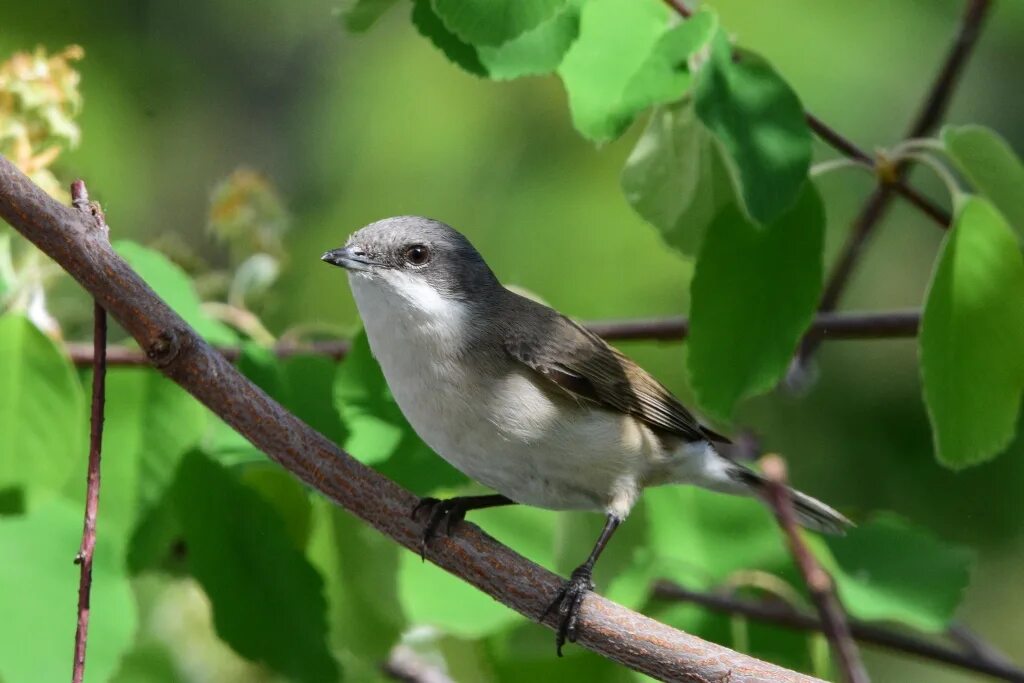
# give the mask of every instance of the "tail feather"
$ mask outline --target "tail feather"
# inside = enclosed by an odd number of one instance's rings
[[[846,529],[854,525],[849,519],[828,505],[810,496],[792,488],[788,488],[798,522],[803,526],[812,530],[833,535],[845,535]],[[745,485],[758,497],[764,499],[767,487],[767,481],[759,474],[737,464],[730,474]]]

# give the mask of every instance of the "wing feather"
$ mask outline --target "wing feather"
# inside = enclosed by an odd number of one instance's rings
[[[543,324],[508,330],[505,342],[506,351],[514,358],[532,369],[578,400],[589,402],[636,417],[654,428],[680,436],[690,441],[705,440],[728,442],[727,438],[705,427],[659,382],[639,366],[596,335],[570,319],[544,306]]]

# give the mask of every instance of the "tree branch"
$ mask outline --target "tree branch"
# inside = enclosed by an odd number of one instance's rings
[[[819,338],[824,341],[907,338],[916,336],[921,314],[917,310],[900,311],[857,313],[822,313],[816,317],[807,333],[806,338]],[[587,327],[609,341],[649,340],[666,341],[684,340],[689,334],[689,323],[685,317],[666,317],[662,318],[597,321],[585,323]],[[345,340],[331,340],[299,344],[281,344],[273,348],[278,357],[285,358],[300,354],[324,355],[339,361],[346,356],[351,344]],[[127,346],[110,346],[107,352],[108,366],[132,366],[149,365],[149,360],[142,351]],[[73,362],[80,367],[88,367],[91,363],[91,345],[79,342],[70,342],[64,345]],[[233,363],[239,357],[239,347],[218,347],[218,352]]]
[[[801,538],[792,498],[786,484],[786,471],[784,462],[780,456],[772,454],[764,457],[762,461],[763,471],[768,484],[767,496],[786,538],[792,555],[798,567],[821,617],[823,630],[831,645],[840,669],[847,683],[870,683],[861,660],[858,649],[852,638],[843,608],[835,594],[832,579],[816,560]]]
[[[990,653],[991,647],[986,644],[965,652],[910,634],[859,621],[849,621],[851,635],[859,641],[986,675],[1012,683],[1024,683],[1024,671]],[[795,630],[815,632],[823,632],[821,618],[797,610],[785,603],[749,600],[722,593],[694,591],[669,581],[658,581],[653,588],[653,595],[659,599],[693,603],[718,612],[738,615]]]
[[[929,134],[940,121],[950,101],[957,82],[980,34],[980,29],[991,5],[990,0],[969,0],[955,37],[939,72],[925,96],[924,102],[906,134],[906,138],[918,138]],[[843,294],[872,234],[890,206],[894,190],[898,190],[909,169],[909,164],[898,162],[893,169],[893,182],[878,186],[868,198],[855,219],[848,238],[827,281],[819,308],[823,313],[835,310]],[[805,366],[819,345],[819,340],[808,340],[802,346],[793,367],[798,370]],[[942,223],[948,226],[951,218],[946,214]]]
[[[93,558],[96,540],[96,532],[100,486],[100,471],[105,400],[107,321],[106,312],[97,300],[94,304],[94,333],[92,359],[93,373],[87,484],[82,540],[75,561],[80,567],[77,615],[72,678],[72,683],[83,683],[86,649],[90,611]],[[75,181],[70,188],[74,207],[93,223],[91,231],[106,241],[106,226],[102,213],[90,203],[85,185],[82,181]]]
[[[419,551],[422,528],[408,514],[419,500],[413,494],[361,463],[286,410],[240,374],[229,361],[202,340],[103,240],[85,218],[52,199],[4,158],[0,156],[0,216],[62,266],[135,338],[152,363],[275,461],[338,504],[410,550]],[[659,679],[675,681],[802,682],[817,680],[710,643],[634,612],[595,594],[586,598],[581,614],[579,644],[615,661]],[[540,619],[563,585],[562,579],[487,536],[473,524],[461,523],[449,536],[440,536],[426,548],[427,559],[531,619]],[[551,613],[542,622],[550,628],[556,626],[559,616]]]

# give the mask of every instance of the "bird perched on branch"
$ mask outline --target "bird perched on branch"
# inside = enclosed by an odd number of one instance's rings
[[[655,378],[593,333],[553,309],[506,289],[466,238],[450,226],[426,218],[405,216],[376,221],[353,234],[344,247],[326,252],[321,260],[345,268],[371,349],[402,412],[420,437],[437,453],[467,475],[498,494],[422,500],[413,512],[428,511],[423,540],[425,545],[443,524],[447,530],[470,510],[520,503],[555,510],[591,510],[603,513],[607,521],[590,555],[573,573],[551,607],[561,616],[556,642],[559,655],[565,641],[575,641],[579,611],[586,593],[593,589],[592,568],[616,529],[626,518],[645,487],[689,483],[719,492],[764,498],[767,484],[759,474],[721,455],[718,445],[729,441],[700,422]],[[839,534],[849,522],[831,507],[794,490],[792,498],[800,523],[815,530]]]

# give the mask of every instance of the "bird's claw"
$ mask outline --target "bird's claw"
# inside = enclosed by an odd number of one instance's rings
[[[577,636],[579,613],[585,597],[594,587],[590,567],[582,566],[575,570],[558,595],[545,611],[541,618],[546,617],[549,613],[556,610],[560,617],[560,621],[556,634],[556,650],[559,657],[563,656],[562,649],[566,642],[576,642]]]
[[[445,533],[450,535],[453,524],[464,519],[466,512],[465,508],[458,499],[440,499],[428,497],[421,499],[413,509],[410,516],[415,519],[421,510],[428,510],[428,515],[421,540],[420,547],[421,560],[425,560],[426,547],[429,541],[433,538],[443,522],[445,527]]]

